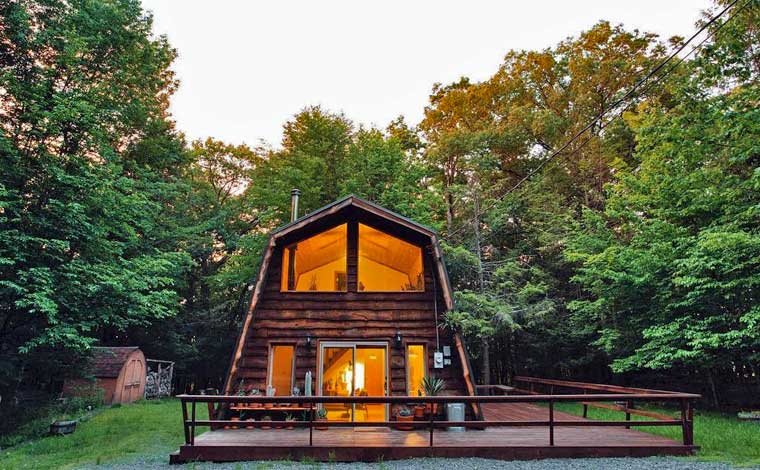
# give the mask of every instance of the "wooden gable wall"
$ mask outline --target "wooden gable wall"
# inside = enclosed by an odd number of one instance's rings
[[[437,285],[433,286],[434,258],[428,246],[423,249],[425,292],[356,292],[356,224],[349,224],[347,261],[348,267],[347,277],[349,292],[281,292],[282,249],[287,244],[310,235],[302,233],[296,238],[280,241],[273,249],[259,298],[241,352],[241,356],[230,382],[231,393],[243,378],[246,385],[262,390],[266,389],[269,345],[274,344],[296,344],[295,385],[304,390],[304,375],[310,370],[315,378],[311,388],[316,393],[318,341],[360,341],[364,340],[387,341],[389,345],[390,389],[392,395],[406,395],[406,343],[426,344],[429,374],[443,378],[446,383],[445,394],[458,395],[468,394],[453,333],[444,327],[439,329],[441,346],[452,346],[452,364],[440,369],[433,369],[433,354],[436,344],[436,332],[433,291],[437,291],[438,319],[440,324],[446,307],[440,280],[436,278]],[[392,226],[380,224],[372,220],[360,220],[396,236]],[[397,330],[401,332],[404,344],[401,348],[394,348],[393,339]],[[320,224],[311,229],[309,233],[317,233],[330,225]],[[423,246],[420,238],[413,240],[404,235],[407,241]],[[306,334],[312,337],[312,347],[306,348]],[[349,220],[357,221],[355,213]]]

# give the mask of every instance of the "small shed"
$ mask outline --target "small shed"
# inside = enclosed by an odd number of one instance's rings
[[[136,346],[130,347],[93,347],[92,370],[91,372],[95,379],[94,387],[103,390],[105,404],[124,403],[130,403],[143,397],[146,383],[146,360],[142,351]],[[63,392],[65,396],[73,396],[80,395],[87,389],[91,390],[92,382],[81,379],[76,379],[65,382]]]

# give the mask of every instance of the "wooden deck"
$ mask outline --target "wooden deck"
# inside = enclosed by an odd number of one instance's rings
[[[481,457],[507,460],[516,459],[535,459],[557,457],[606,457],[668,455],[688,455],[697,448],[673,440],[622,427],[598,426],[591,425],[579,427],[556,427],[554,433],[555,445],[549,446],[549,432],[547,426],[490,427],[483,430],[472,429],[462,432],[439,430],[434,431],[434,446],[430,447],[429,430],[403,431],[386,428],[334,428],[324,431],[313,430],[313,445],[309,447],[309,429],[286,430],[232,429],[209,431],[196,437],[193,445],[184,445],[170,458],[173,463],[201,460],[221,461],[313,458],[317,460],[352,461],[371,461],[431,456],[444,457]],[[486,421],[535,421],[548,419],[549,409],[528,403],[483,403],[483,414]],[[591,421],[580,417],[556,411],[553,418],[560,421]]]

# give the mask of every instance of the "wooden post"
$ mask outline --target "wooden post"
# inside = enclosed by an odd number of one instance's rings
[[[553,399],[550,399],[549,404],[549,430],[550,446],[554,446],[554,403]]]
[[[183,427],[185,439],[185,444],[191,444],[189,434],[189,430],[187,421],[188,419],[188,414],[187,409],[186,402],[183,398],[181,401],[183,421]]]
[[[308,412],[309,418],[309,446],[313,446],[313,402],[309,401],[309,408]]]
[[[625,417],[626,415],[626,421],[630,421],[631,420],[631,416],[630,409],[633,409],[633,403],[631,400],[627,401],[626,402],[626,412]],[[630,426],[625,426],[625,429],[630,429]]]
[[[683,441],[684,445],[693,445],[693,408],[692,403],[688,400],[684,399],[682,402],[682,415],[683,437]]]
[[[195,428],[196,416],[196,402],[194,399],[192,402],[192,408],[190,436],[190,441],[191,445],[194,445]]]
[[[681,415],[682,431],[683,445],[689,445],[688,427],[687,422],[687,400],[682,398],[681,403]]]
[[[433,419],[434,415],[433,411],[434,407],[432,402],[430,402],[430,409],[431,411],[429,421],[429,445],[432,449],[433,445],[434,434],[433,429]]]

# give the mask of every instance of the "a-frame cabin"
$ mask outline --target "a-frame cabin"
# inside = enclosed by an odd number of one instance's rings
[[[452,294],[435,231],[357,196],[348,196],[289,223],[271,233],[256,280],[250,305],[234,352],[224,390],[229,395],[254,389],[280,396],[292,395],[295,386],[303,395],[307,371],[312,373],[312,395],[335,396],[417,396],[422,390],[422,378],[429,374],[445,380],[444,395],[476,395],[465,347],[459,334],[443,326],[443,313],[453,308]],[[393,412],[385,404],[326,406],[329,420],[387,421]],[[296,211],[298,194],[294,192]]]

